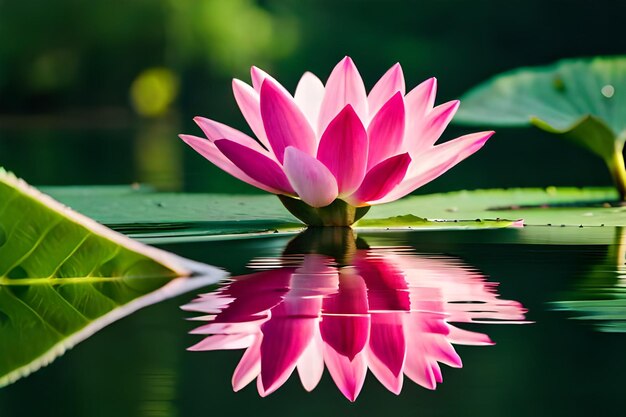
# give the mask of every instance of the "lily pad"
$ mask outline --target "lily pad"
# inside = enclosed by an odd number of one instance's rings
[[[282,207],[277,198],[271,195],[230,195],[177,193],[123,192],[115,197],[100,194],[97,187],[86,188],[79,194],[75,188],[56,187],[45,189],[63,202],[107,225],[136,238],[153,243],[215,239],[297,232],[304,227]],[[626,224],[626,207],[604,207],[606,201],[616,200],[617,194],[613,188],[550,188],[543,189],[476,190],[408,197],[395,202],[373,207],[365,218],[356,225],[357,229],[444,229],[502,227],[520,219],[527,225],[588,227],[617,226]],[[581,202],[578,206],[561,205],[572,201]]]
[[[624,167],[623,151],[626,138],[626,56],[563,60],[549,66],[517,69],[497,76],[471,90],[461,98],[463,103],[455,118],[455,122],[468,125],[505,126],[517,126],[532,125],[563,137],[599,156],[607,163],[622,199],[626,198],[626,171]]]
[[[563,188],[549,187],[544,189],[498,189],[455,192],[408,197],[390,204],[372,207],[369,218],[382,218],[404,213],[417,213],[421,216],[430,219],[450,220],[493,219],[523,219],[526,226],[550,226],[557,227],[566,226],[585,227],[620,226],[626,224],[626,206],[611,206],[605,203],[616,198],[615,190],[608,188]],[[573,200],[579,204],[572,205]]]
[[[176,241],[190,241],[211,238],[215,239],[281,233],[297,233],[305,227],[285,209],[274,195],[227,195],[211,194],[122,192],[116,197],[111,197],[108,186],[102,196],[97,187],[87,188],[78,194],[75,187],[66,192],[64,187],[53,187],[45,190],[65,203],[112,228],[137,239],[152,243],[170,243]],[[401,213],[396,211],[387,216],[379,217],[368,216],[364,223],[359,223],[358,228],[434,228],[443,229],[503,227],[511,225],[512,221],[489,220],[495,216],[488,214],[488,218],[477,223],[473,217],[470,222],[445,222],[418,218],[412,214],[408,217],[394,218],[399,215],[405,215],[412,212]]]
[[[496,228],[514,226],[523,226],[523,220],[487,219],[463,220],[447,220],[443,219],[437,220],[430,220],[409,214],[410,215],[401,215],[378,219],[363,219],[356,224],[359,229],[367,229],[384,228],[388,229],[398,227],[402,228],[433,229],[450,229],[448,230],[463,229]]]

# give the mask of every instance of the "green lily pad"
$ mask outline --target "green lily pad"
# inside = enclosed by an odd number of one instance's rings
[[[543,67],[525,67],[501,74],[472,89],[462,97],[462,104],[454,119],[457,123],[480,125],[488,124],[496,126],[516,126],[531,125],[531,117],[537,117],[555,129],[562,130],[568,129],[587,116],[592,115],[602,120],[615,135],[623,134],[626,129],[626,120],[623,116],[626,106],[626,57],[600,57],[589,59],[568,59]]]
[[[437,220],[430,220],[410,214],[378,219],[364,219],[359,221],[356,225],[358,229],[371,229],[382,228],[389,229],[393,228],[442,229],[450,229],[448,230],[463,229],[496,228],[514,226],[523,226],[523,220],[486,219],[464,220],[447,220],[443,219]]]
[[[86,188],[80,192],[74,186],[66,192],[66,187],[52,187],[45,190],[65,203],[116,230],[138,239],[152,243],[214,239],[281,233],[297,233],[305,227],[283,207],[274,195],[230,195],[208,194],[127,192],[121,190],[115,198],[109,194],[110,187],[105,188],[105,194],[100,194],[97,187]],[[358,224],[358,228],[433,228],[444,229],[502,227],[510,226],[512,221],[486,220],[478,222],[473,218],[467,222],[450,222],[422,219],[417,220],[415,216],[387,219],[399,215],[396,211],[393,215],[363,220]]]
[[[522,68],[499,75],[471,90],[462,97],[462,104],[455,118],[455,122],[468,125],[503,126],[517,126],[532,125],[560,136],[592,152],[605,160],[614,178],[622,199],[626,198],[626,171],[624,167],[623,152],[626,135],[626,56],[585,59],[569,59],[544,67]]]
[[[564,188],[549,187],[544,189],[498,189],[454,192],[419,196],[411,196],[387,205],[374,206],[369,214],[370,218],[382,218],[404,213],[414,213],[429,219],[451,220],[492,219],[523,219],[526,226],[569,226],[582,227],[620,226],[626,224],[626,206],[608,206],[605,202],[614,200],[616,196],[615,190],[608,188]]]
[[[45,190],[60,200],[81,212],[133,237],[152,243],[214,239],[297,232],[304,227],[284,209],[274,195],[237,195],[131,192],[124,191],[115,197],[100,194],[97,187],[89,187],[78,193],[75,188],[54,187]],[[367,216],[355,226],[359,229],[404,228],[408,230],[501,227],[509,225],[522,218],[526,225],[591,227],[626,225],[626,207],[603,207],[604,202],[614,200],[618,196],[612,188],[551,188],[544,189],[478,190],[407,197],[392,203],[372,207]],[[584,204],[580,206],[560,205],[576,201]]]

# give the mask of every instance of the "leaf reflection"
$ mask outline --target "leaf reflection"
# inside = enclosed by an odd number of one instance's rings
[[[305,390],[310,391],[317,386],[326,367],[339,390],[352,402],[359,396],[368,368],[389,391],[400,394],[405,376],[425,388],[434,389],[442,380],[441,364],[461,368],[462,362],[453,345],[493,345],[488,335],[458,327],[464,323],[524,323],[525,310],[519,302],[499,299],[495,283],[488,282],[483,275],[454,257],[440,255],[420,255],[405,247],[368,247],[362,239],[355,240],[350,229],[322,228],[325,230],[309,230],[289,243],[283,256],[272,260],[260,259],[252,262],[250,266],[266,270],[236,277],[216,292],[200,295],[182,309],[205,314],[196,320],[209,322],[191,331],[206,337],[189,349],[196,351],[246,349],[231,379],[236,392],[255,380],[260,395],[265,396],[280,388],[296,369]]]
[[[605,256],[588,271],[583,274],[583,278],[575,283],[572,289],[562,297],[563,300],[550,303],[555,310],[573,311],[576,319],[588,321],[594,324],[597,330],[605,332],[626,332],[626,228],[616,227],[613,244],[609,245]]]

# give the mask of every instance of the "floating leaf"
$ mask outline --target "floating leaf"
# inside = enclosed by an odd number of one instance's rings
[[[626,139],[626,57],[599,57],[591,59],[579,59],[563,60],[547,67],[523,68],[499,75],[471,90],[462,99],[463,103],[454,121],[467,125],[512,126],[534,125],[546,131],[557,134],[598,155],[607,163],[622,199],[626,198],[626,171],[624,167],[623,150]]]
[[[272,233],[279,230],[301,230],[304,226],[284,208],[274,195],[233,195],[147,192],[145,188],[136,191],[128,187],[103,187],[102,193],[99,187],[47,187],[45,191],[80,212],[112,228],[135,238],[148,239],[153,243],[168,240],[193,240],[197,237],[204,238],[208,236],[224,237],[245,234],[255,234]]]
[[[122,191],[116,196],[110,196],[110,187],[103,196],[97,187],[86,188],[79,192],[76,188],[55,187],[46,189],[60,200],[95,219],[129,235],[153,243],[160,242],[187,241],[263,235],[284,232],[292,233],[304,227],[284,209],[276,198],[270,195],[233,195],[133,192]],[[549,187],[541,189],[477,190],[407,197],[391,203],[373,207],[357,227],[390,227],[382,222],[392,223],[393,228],[432,229],[452,229],[471,225],[477,228],[505,226],[507,220],[497,223],[475,222],[476,219],[523,219],[525,225],[558,226],[615,226],[626,225],[626,207],[607,206],[605,202],[615,200],[617,194],[613,188],[559,188]],[[429,223],[421,223],[419,218],[428,219]],[[397,216],[408,216],[397,219],[389,219]],[[469,223],[458,223],[468,219]]]
[[[183,259],[177,256],[132,240],[73,211],[36,190],[0,168],[0,387],[5,385],[45,365],[68,349],[107,325],[143,307],[187,291],[216,282],[226,274],[222,270]],[[189,278],[193,274],[202,276]]]
[[[606,201],[615,200],[616,192],[609,188],[561,188],[549,187],[545,189],[499,189],[455,192],[417,196],[411,196],[388,205],[374,206],[369,214],[370,218],[382,218],[397,215],[401,213],[418,213],[425,218],[445,220],[472,219],[523,219],[526,226],[618,226],[626,224],[626,207],[606,205]]]
[[[523,226],[523,220],[482,219],[470,220],[430,220],[409,214],[396,216],[380,219],[364,219],[358,222],[356,226],[360,229],[363,228],[412,228],[429,229],[427,228],[464,229],[494,228],[516,226]]]

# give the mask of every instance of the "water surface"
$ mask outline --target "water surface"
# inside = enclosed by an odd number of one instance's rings
[[[620,415],[623,404],[621,382],[626,374],[626,362],[623,358],[626,336],[618,331],[606,332],[607,325],[624,320],[619,298],[624,261],[622,230],[611,229],[608,242],[591,239],[589,244],[564,244],[568,239],[558,239],[559,228],[551,232],[553,244],[533,244],[537,239],[524,238],[535,232],[524,231],[498,230],[474,232],[431,232],[360,234],[353,250],[379,263],[403,264],[420,287],[444,288],[444,282],[469,276],[481,291],[462,293],[460,304],[450,299],[442,305],[467,308],[471,299],[485,294],[500,307],[487,309],[492,315],[504,306],[513,307],[514,317],[494,317],[506,321],[521,321],[520,311],[531,324],[495,324],[488,320],[458,320],[451,325],[487,337],[482,346],[451,343],[463,368],[441,365],[442,381],[434,391],[406,378],[399,395],[393,393],[370,371],[354,404],[346,399],[327,368],[313,391],[307,393],[295,372],[274,392],[263,399],[254,382],[235,393],[230,381],[244,350],[187,351],[205,337],[188,333],[207,322],[184,320],[199,315],[179,308],[219,288],[204,288],[146,308],[103,329],[42,370],[0,391],[0,416],[190,416],[219,414],[242,415],[381,415],[393,410],[405,415],[440,416],[465,415],[544,415],[549,416]],[[278,237],[165,245],[166,249],[186,257],[225,268],[235,276],[274,273],[282,268],[301,268],[306,257],[316,250],[306,245],[290,243],[293,237]],[[388,284],[372,291],[372,299],[382,304],[379,315],[394,311],[450,319],[450,311],[434,314],[435,307],[410,308],[412,284],[391,291]],[[612,312],[594,320],[579,319],[589,315],[575,304],[564,305],[565,300],[613,300]],[[316,267],[336,269],[350,265],[349,251],[317,249],[325,258]],[[339,283],[334,277],[326,288],[318,284],[299,293],[314,303],[338,293]],[[279,284],[278,298],[283,300],[293,287]],[[332,314],[332,305],[321,311]],[[300,316],[302,322],[313,315]],[[256,301],[253,294],[243,292]]]

